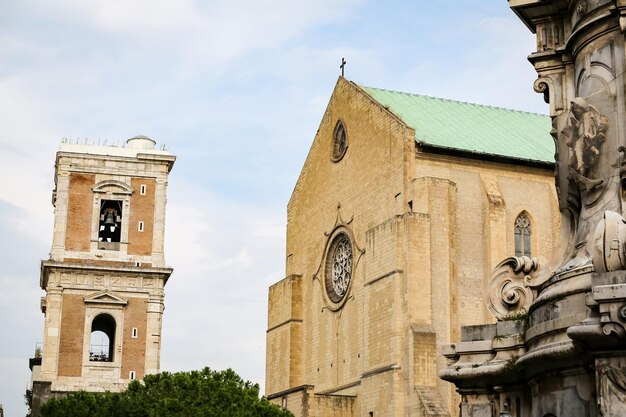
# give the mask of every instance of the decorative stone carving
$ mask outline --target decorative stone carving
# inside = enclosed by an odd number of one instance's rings
[[[108,290],[104,290],[83,297],[85,303],[90,304],[120,305],[128,305],[128,299],[112,291]]]
[[[592,289],[592,297],[594,302],[597,303],[597,310],[599,314],[599,321],[602,325],[602,330],[605,335],[611,335],[616,336],[621,339],[626,339],[626,285],[623,281],[624,276],[624,272],[619,272],[612,277],[608,282],[619,282],[617,283],[610,283],[602,285],[595,285]]]
[[[592,177],[592,169],[597,163],[601,148],[606,138],[606,133],[608,129],[608,118],[600,114],[594,106],[588,104],[586,99],[579,97],[575,97],[571,102],[571,113],[569,123],[564,133],[566,137],[566,143],[573,151],[570,157],[569,164],[576,174],[575,178],[587,188],[592,188],[600,184],[603,180],[589,181]]]
[[[561,233],[553,259],[537,268],[536,262],[523,262],[518,258],[509,258],[498,265],[486,285],[485,297],[489,308],[499,320],[496,326],[513,321],[502,320],[526,309],[528,314],[515,317],[525,321],[519,335],[521,341],[519,351],[502,350],[500,334],[472,338],[466,327],[462,328],[461,341],[443,349],[446,358],[456,360],[440,373],[443,379],[454,382],[462,398],[460,416],[475,417],[473,410],[463,406],[487,392],[497,393],[501,407],[485,416],[522,415],[548,417],[626,416],[626,181],[626,110],[625,45],[623,33],[626,29],[626,0],[522,0],[509,3],[515,12],[537,36],[537,50],[528,57],[539,75],[534,89],[549,99],[552,122],[551,134],[556,144],[556,184],[561,214]],[[495,358],[487,362],[471,363],[477,349],[470,349],[469,344],[491,343]],[[501,371],[489,372],[497,363],[504,363],[506,353],[509,358]],[[506,398],[515,399],[508,408],[505,404]]]
[[[352,243],[347,233],[341,231],[334,236],[327,253],[326,258],[325,285],[328,296],[330,300],[336,303],[340,301],[344,297],[348,290],[351,281],[352,273],[353,258]]]
[[[558,73],[553,74],[549,74],[540,77],[534,82],[533,87],[536,92],[543,94],[544,100],[545,102],[550,104],[550,115],[555,116],[565,108],[563,93],[559,87],[562,81],[562,75]]]
[[[594,242],[593,264],[595,272],[603,272],[621,270],[626,269],[626,254],[624,249],[626,241],[626,220],[618,213],[610,211],[604,211],[604,218],[595,229]]]
[[[491,274],[487,282],[485,289],[485,301],[489,309],[497,318],[501,320],[511,316],[528,310],[534,299],[533,291],[529,287],[527,283],[530,279],[529,274],[537,269],[538,265],[535,259],[524,256],[520,257],[509,257],[498,264]]]
[[[601,416],[622,416],[626,415],[626,377],[623,371],[612,366],[607,365],[597,370],[598,385],[599,391],[599,405]]]
[[[351,225],[353,218],[345,222],[341,215],[341,205],[337,204],[337,215],[334,226],[330,232],[325,232],[327,239],[325,248],[317,271],[312,278],[319,281],[322,290],[324,303],[330,311],[339,311],[351,296],[350,291],[354,274],[357,269],[359,259],[366,251],[359,247],[353,234]]]
[[[594,105],[589,103],[592,97],[595,104],[606,110],[611,99],[611,89],[606,86],[612,75],[606,68],[612,61],[611,42],[588,55],[584,62],[589,62],[580,69],[576,90],[582,95],[569,101],[570,109],[553,118],[553,127],[557,134],[557,172],[556,183],[562,215],[561,221],[562,237],[564,241],[562,254],[555,272],[559,274],[582,268],[592,268],[594,253],[594,233],[606,210],[618,211],[613,192],[618,182],[612,178],[616,166],[611,160],[616,158],[612,154],[616,139],[614,134],[609,137],[609,118]],[[599,98],[600,91],[607,99]],[[599,64],[606,62],[604,66]]]
[[[619,26],[622,33],[626,31],[626,2],[623,0],[619,0],[616,2],[617,7],[619,11]]]

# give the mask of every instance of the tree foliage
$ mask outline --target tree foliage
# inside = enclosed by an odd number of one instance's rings
[[[49,400],[41,409],[41,416],[46,417],[200,417],[293,417],[291,413],[271,404],[264,398],[259,398],[259,386],[243,379],[230,369],[223,371],[214,371],[207,367],[200,371],[171,373],[165,372],[158,374],[145,376],[143,382],[132,381],[124,392],[116,393],[106,392],[102,393],[78,392],[56,399]]]

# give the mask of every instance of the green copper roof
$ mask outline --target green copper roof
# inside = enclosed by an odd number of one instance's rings
[[[418,143],[435,147],[446,148],[468,152],[492,155],[539,162],[554,162],[554,143],[550,134],[551,122],[549,116],[532,113],[431,97],[361,86],[369,95],[408,125],[415,130],[415,138]]]

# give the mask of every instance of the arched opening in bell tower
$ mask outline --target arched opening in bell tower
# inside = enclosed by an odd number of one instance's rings
[[[101,362],[113,362],[113,356],[115,341],[116,322],[114,318],[108,314],[103,313],[95,317],[92,323],[90,341],[90,361]]]
[[[122,201],[112,200],[102,200],[100,209],[98,237],[99,242],[110,243],[119,243],[121,239],[122,204]]]

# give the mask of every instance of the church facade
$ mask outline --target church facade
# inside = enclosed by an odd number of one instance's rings
[[[132,380],[159,371],[162,318],[164,307],[164,287],[173,270],[166,266],[164,256],[164,233],[167,179],[176,158],[167,151],[154,149],[155,141],[143,135],[128,139],[125,147],[103,146],[64,143],[57,154],[55,166],[55,187],[52,200],[55,209],[53,238],[50,259],[41,262],[40,285],[46,296],[41,298],[41,310],[45,317],[43,343],[29,363],[32,374],[32,384],[26,395],[32,417],[38,417],[41,405],[51,398],[78,391],[121,391]]]
[[[269,289],[266,365],[266,394],[271,401],[291,410],[297,416],[315,417],[445,416],[458,414],[458,398],[452,385],[439,379],[437,370],[445,365],[441,347],[460,339],[460,326],[494,321],[482,297],[487,274],[507,256],[549,257],[560,225],[553,176],[554,144],[549,134],[551,121],[547,116],[363,87],[340,76],[290,199],[287,212],[286,275]]]

